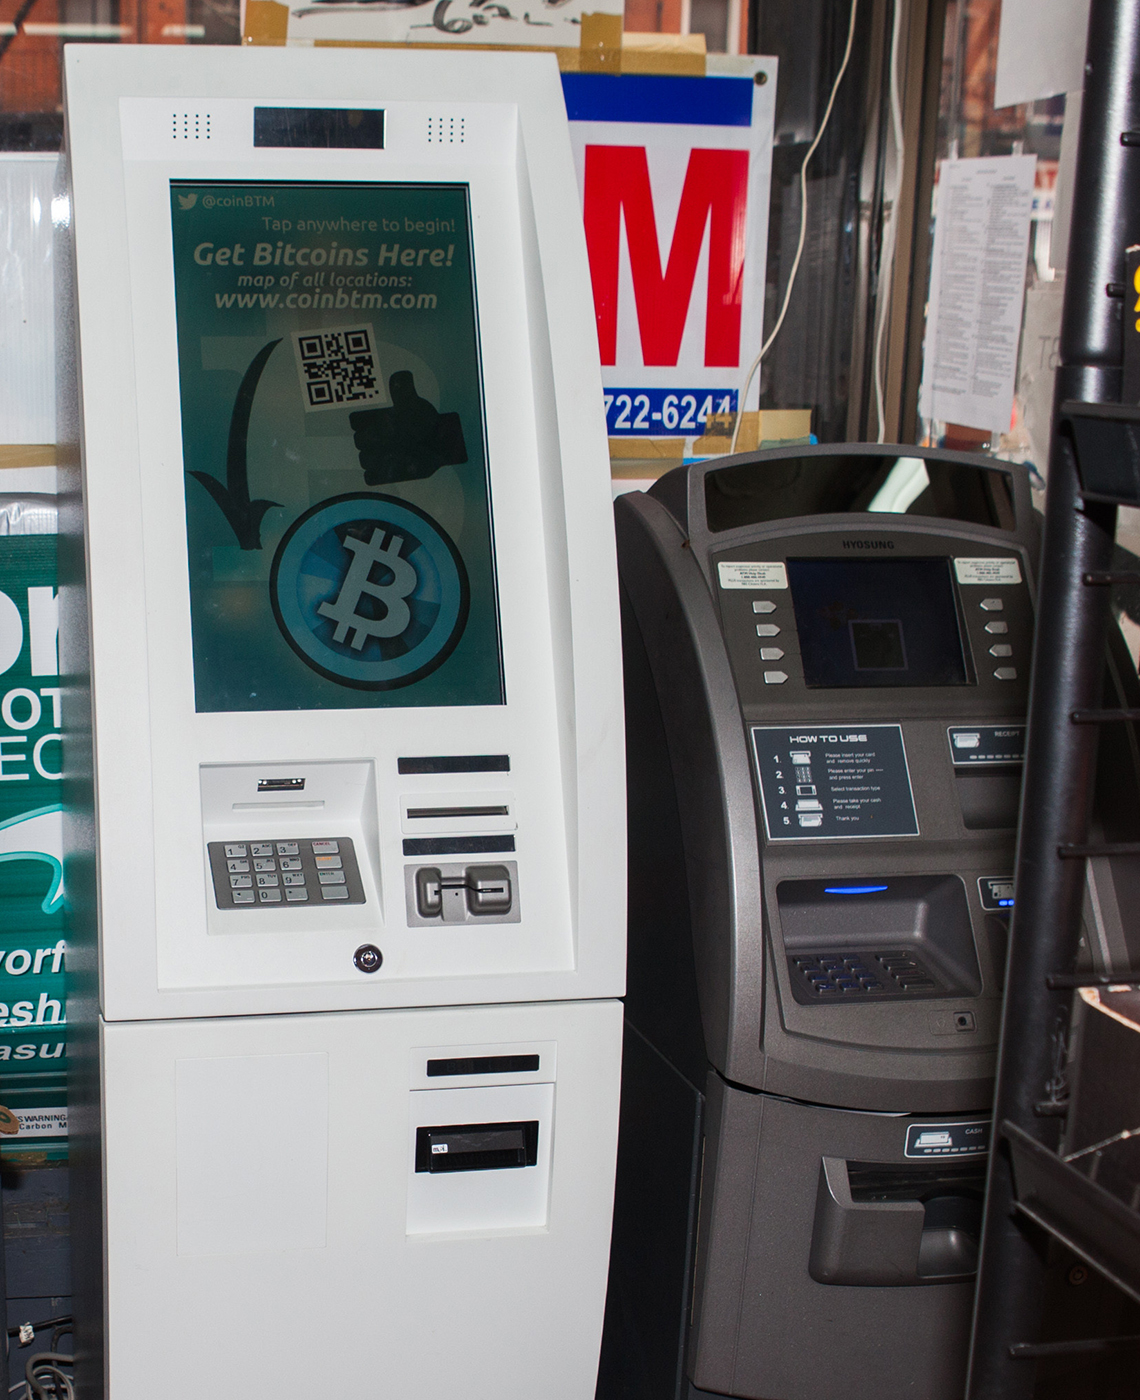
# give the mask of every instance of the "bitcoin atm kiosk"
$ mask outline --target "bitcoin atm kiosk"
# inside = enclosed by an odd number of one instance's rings
[[[962,1394],[1000,1009],[1031,643],[1037,534],[1025,469],[958,454],[845,445],[797,449],[681,469],[616,503],[626,659],[630,825],[630,938],[626,1057],[612,1271],[600,1395],[650,1400],[708,1395],[767,1400],[955,1400]]]
[[[127,1400],[225,1395],[277,1400],[317,1393],[588,1399],[594,1388],[606,1280],[616,1139],[624,953],[624,883],[620,650],[606,446],[586,256],[557,67],[550,56],[82,47],[66,52],[67,141],[78,316],[86,565],[64,611],[89,616],[94,812],[72,828],[77,976],[88,978],[88,1056],[77,1065],[73,1101],[84,1225],[77,1308],[80,1395]]]

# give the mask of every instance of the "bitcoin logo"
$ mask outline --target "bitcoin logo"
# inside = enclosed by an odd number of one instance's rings
[[[415,569],[400,557],[399,551],[404,542],[402,537],[391,535],[385,548],[385,532],[377,527],[367,544],[349,536],[342,543],[354,556],[335,603],[322,602],[318,605],[317,612],[337,623],[332,639],[340,644],[352,630],[351,647],[359,652],[369,637],[395,638],[406,630],[411,620],[411,612],[405,600],[416,586],[418,579]],[[385,611],[381,618],[375,619],[358,611],[365,595],[378,600]],[[375,565],[383,566],[392,576],[388,583],[374,583],[370,576]]]
[[[308,666],[338,684],[367,689],[388,689],[412,684],[442,664],[457,644],[468,618],[469,592],[465,569],[456,547],[438,523],[409,503],[374,493],[354,493],[321,502],[299,518],[284,535],[271,566],[270,592],[275,618],[286,641]]]

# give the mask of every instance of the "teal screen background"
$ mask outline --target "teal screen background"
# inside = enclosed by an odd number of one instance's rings
[[[467,187],[458,185],[175,182],[170,187],[196,708],[200,712],[497,704],[504,700]],[[330,381],[308,383],[312,350]],[[369,422],[363,434],[349,417],[362,411]]]

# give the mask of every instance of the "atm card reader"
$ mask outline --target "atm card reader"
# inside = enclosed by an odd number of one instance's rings
[[[410,926],[448,924],[518,922],[520,915],[517,894],[517,862],[497,864],[471,864],[450,863],[406,868],[407,915]]]

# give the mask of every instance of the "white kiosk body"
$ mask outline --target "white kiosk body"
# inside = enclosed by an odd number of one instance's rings
[[[625,922],[621,667],[607,453],[585,246],[557,68],[549,55],[79,47],[66,51],[67,143],[76,283],[86,569],[64,593],[64,656],[89,626],[89,675],[72,660],[72,699],[91,706],[92,811],[71,821],[72,962],[89,1027],[72,1078],[78,1208],[91,1237],[77,1246],[77,1373],[82,1397],[285,1400],[328,1391],[409,1400],[428,1394],[587,1400],[593,1393],[605,1290],[616,1141]]]

